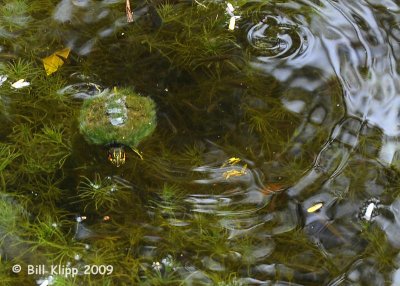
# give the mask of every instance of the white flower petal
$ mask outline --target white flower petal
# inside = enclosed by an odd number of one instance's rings
[[[8,78],[6,75],[0,75],[0,87]]]
[[[229,30],[234,30],[235,26],[235,17],[231,17],[230,19],[229,26]]]
[[[367,221],[370,221],[372,217],[373,212],[376,207],[377,206],[373,203],[370,203],[367,208],[365,212],[364,217]]]
[[[228,2],[227,5],[227,7],[228,11],[233,12],[235,10],[232,4]]]
[[[25,79],[21,79],[19,80],[16,82],[15,82],[12,84],[11,85],[13,88],[18,89],[25,87],[30,85],[30,83],[25,81]]]

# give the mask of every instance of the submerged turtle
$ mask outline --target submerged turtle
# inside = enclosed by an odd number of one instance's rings
[[[125,147],[129,147],[137,154],[141,157],[140,153],[136,149],[137,145],[154,131],[156,126],[156,117],[155,104],[150,98],[141,96],[129,89],[115,89],[112,91],[106,90],[97,96],[86,100],[82,107],[80,115],[80,131],[88,142],[95,144],[104,145],[108,147],[108,160],[118,167],[125,163]]]

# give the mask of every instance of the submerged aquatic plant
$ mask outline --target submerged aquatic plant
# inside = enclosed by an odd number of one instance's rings
[[[369,242],[363,254],[368,257],[375,259],[377,267],[379,271],[386,270],[392,270],[399,252],[397,249],[392,247],[386,236],[381,229],[380,229],[375,225],[364,224],[361,236]]]
[[[50,218],[45,218],[42,220],[38,219],[33,223],[30,224],[28,231],[25,235],[24,241],[30,245],[29,251],[37,253],[49,258],[55,263],[65,263],[68,261],[73,261],[76,254],[84,251],[84,244],[74,241],[70,231],[65,232],[65,230],[71,229],[71,222],[67,220],[54,220]]]
[[[26,163],[21,167],[25,173],[45,172],[50,173],[62,168],[66,160],[72,151],[71,145],[69,141],[65,136],[66,129],[60,126],[48,125],[42,128],[39,132],[32,134],[30,140],[19,142],[20,146],[19,149]]]
[[[1,5],[0,10],[0,33],[3,36],[7,36],[7,34],[4,35],[5,32],[13,32],[19,29],[23,28],[32,20],[28,13],[29,6],[26,0],[13,0],[11,1],[7,1],[7,3]]]
[[[0,73],[7,76],[9,81],[14,82],[21,79],[26,79],[30,81],[36,78],[40,75],[41,71],[33,62],[26,59],[18,58],[18,59],[11,61],[6,64],[2,66],[0,66]],[[1,87],[4,88],[5,86]]]
[[[142,42],[148,45],[151,50],[156,50],[174,64],[191,70],[195,70],[200,67],[213,67],[218,69],[224,65],[230,66],[237,70],[238,67],[234,59],[238,49],[234,36],[226,28],[226,20],[222,17],[218,17],[219,14],[223,14],[225,7],[222,5],[210,3],[203,5],[199,5],[196,3],[190,6],[183,4],[175,4],[173,9],[168,5],[162,5],[158,8],[163,22],[159,32],[154,35],[144,35]],[[178,34],[170,34],[176,30],[182,31]]]
[[[2,143],[0,143],[0,176],[2,187],[2,191],[6,191],[6,181],[4,173],[7,166],[11,164],[14,160],[20,156],[21,154],[17,152],[14,148],[9,145]]]
[[[153,201],[157,209],[157,211],[161,211],[164,215],[168,214],[174,216],[178,214],[179,212],[184,211],[184,204],[183,206],[184,195],[183,191],[176,185],[172,185],[164,184],[164,185],[159,195],[160,199]]]
[[[95,210],[106,209],[110,211],[114,210],[115,212],[117,206],[122,202],[120,201],[125,201],[130,198],[131,192],[131,187],[120,183],[112,179],[111,177],[101,178],[100,174],[96,173],[93,181],[86,177],[82,177],[82,179],[78,186],[78,196],[82,202],[86,203],[86,208],[91,205],[94,205]]]
[[[0,213],[2,214],[0,220],[0,242],[4,242],[7,237],[12,237],[16,245],[18,242],[16,238],[24,231],[23,227],[28,223],[28,213],[24,209],[17,201],[14,197],[7,195],[4,193],[0,193]]]

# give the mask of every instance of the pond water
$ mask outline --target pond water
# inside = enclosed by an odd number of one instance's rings
[[[347,285],[400,285],[400,96],[399,60],[400,52],[400,4],[390,0],[348,1],[189,1],[130,1],[134,21],[128,23],[125,0],[4,0],[0,8],[0,176],[1,188],[0,249],[2,285]],[[126,163],[117,168],[107,161],[107,146],[89,144],[79,130],[80,110],[85,100],[113,87],[131,89],[154,100],[157,107],[157,129],[136,147],[142,158],[132,151],[127,151]],[[55,72],[47,76],[42,60],[52,55]],[[79,272],[75,274],[51,269],[51,265]]]

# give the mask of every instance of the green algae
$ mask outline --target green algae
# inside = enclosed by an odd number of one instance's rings
[[[88,141],[95,144],[104,145],[109,144],[114,142],[123,144],[133,148],[137,147],[140,142],[154,132],[156,125],[156,114],[154,102],[149,98],[140,96],[128,89],[116,90],[110,94],[102,94],[95,98],[86,100],[82,107],[80,117],[80,131]],[[121,118],[121,123],[113,124],[113,120],[117,120]],[[109,110],[116,110],[119,112],[110,114]]]

